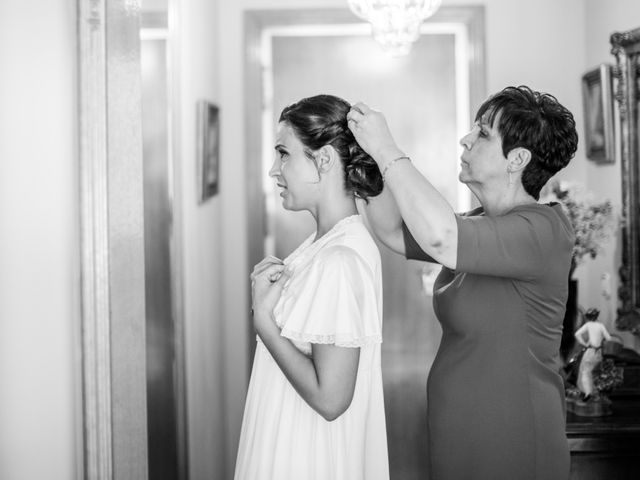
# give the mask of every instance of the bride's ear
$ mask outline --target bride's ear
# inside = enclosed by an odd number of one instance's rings
[[[322,173],[326,173],[330,171],[338,162],[339,156],[336,150],[330,145],[325,145],[318,150],[316,154],[316,162],[318,170]]]

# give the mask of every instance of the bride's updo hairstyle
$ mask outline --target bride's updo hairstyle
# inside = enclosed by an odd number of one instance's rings
[[[377,164],[359,145],[347,125],[347,114],[351,107],[348,102],[338,97],[330,95],[319,95],[305,98],[283,109],[278,122],[283,122],[290,126],[305,148],[305,154],[316,163],[313,153],[326,145],[331,145],[340,156],[344,170],[345,190],[360,198],[366,199],[380,194],[383,189],[383,180]]]

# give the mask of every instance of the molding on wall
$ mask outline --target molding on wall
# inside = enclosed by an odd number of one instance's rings
[[[83,478],[90,480],[137,479],[147,479],[147,465],[144,261],[142,194],[142,150],[140,120],[139,3],[129,0],[78,0],[79,90],[79,141],[80,163],[82,326],[84,467]]]
[[[109,299],[108,256],[108,226],[106,119],[106,104],[97,99],[106,98],[105,59],[105,46],[104,1],[92,0],[88,2],[78,1],[80,114],[80,174],[82,265],[82,323],[84,442],[84,479],[112,479],[111,389]]]

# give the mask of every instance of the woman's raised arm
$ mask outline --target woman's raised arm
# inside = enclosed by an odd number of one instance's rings
[[[413,165],[410,160],[397,146],[390,132],[386,121],[382,113],[371,109],[365,104],[357,103],[348,114],[349,126],[359,144],[377,163],[383,175],[385,190],[391,193],[401,216],[413,236],[422,249],[435,260],[448,268],[455,268],[457,261],[458,230],[454,212],[450,205],[440,193]],[[373,209],[377,206],[371,198],[371,204],[367,211],[367,215],[374,231],[376,231]],[[384,210],[376,216],[380,217],[386,214]]]
[[[402,229],[402,218],[394,197],[387,187],[377,197],[368,197],[368,203],[362,200],[357,201],[357,207],[360,214],[364,217],[365,221],[378,239],[387,247],[393,251],[401,255],[406,255]]]

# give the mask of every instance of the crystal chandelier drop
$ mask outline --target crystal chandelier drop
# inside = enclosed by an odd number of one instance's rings
[[[433,15],[441,5],[441,0],[348,0],[349,6],[353,13],[362,18],[371,24],[374,39],[381,45],[384,50],[395,56],[401,56],[409,53],[412,43],[417,40],[420,34],[420,26],[425,19]]]

